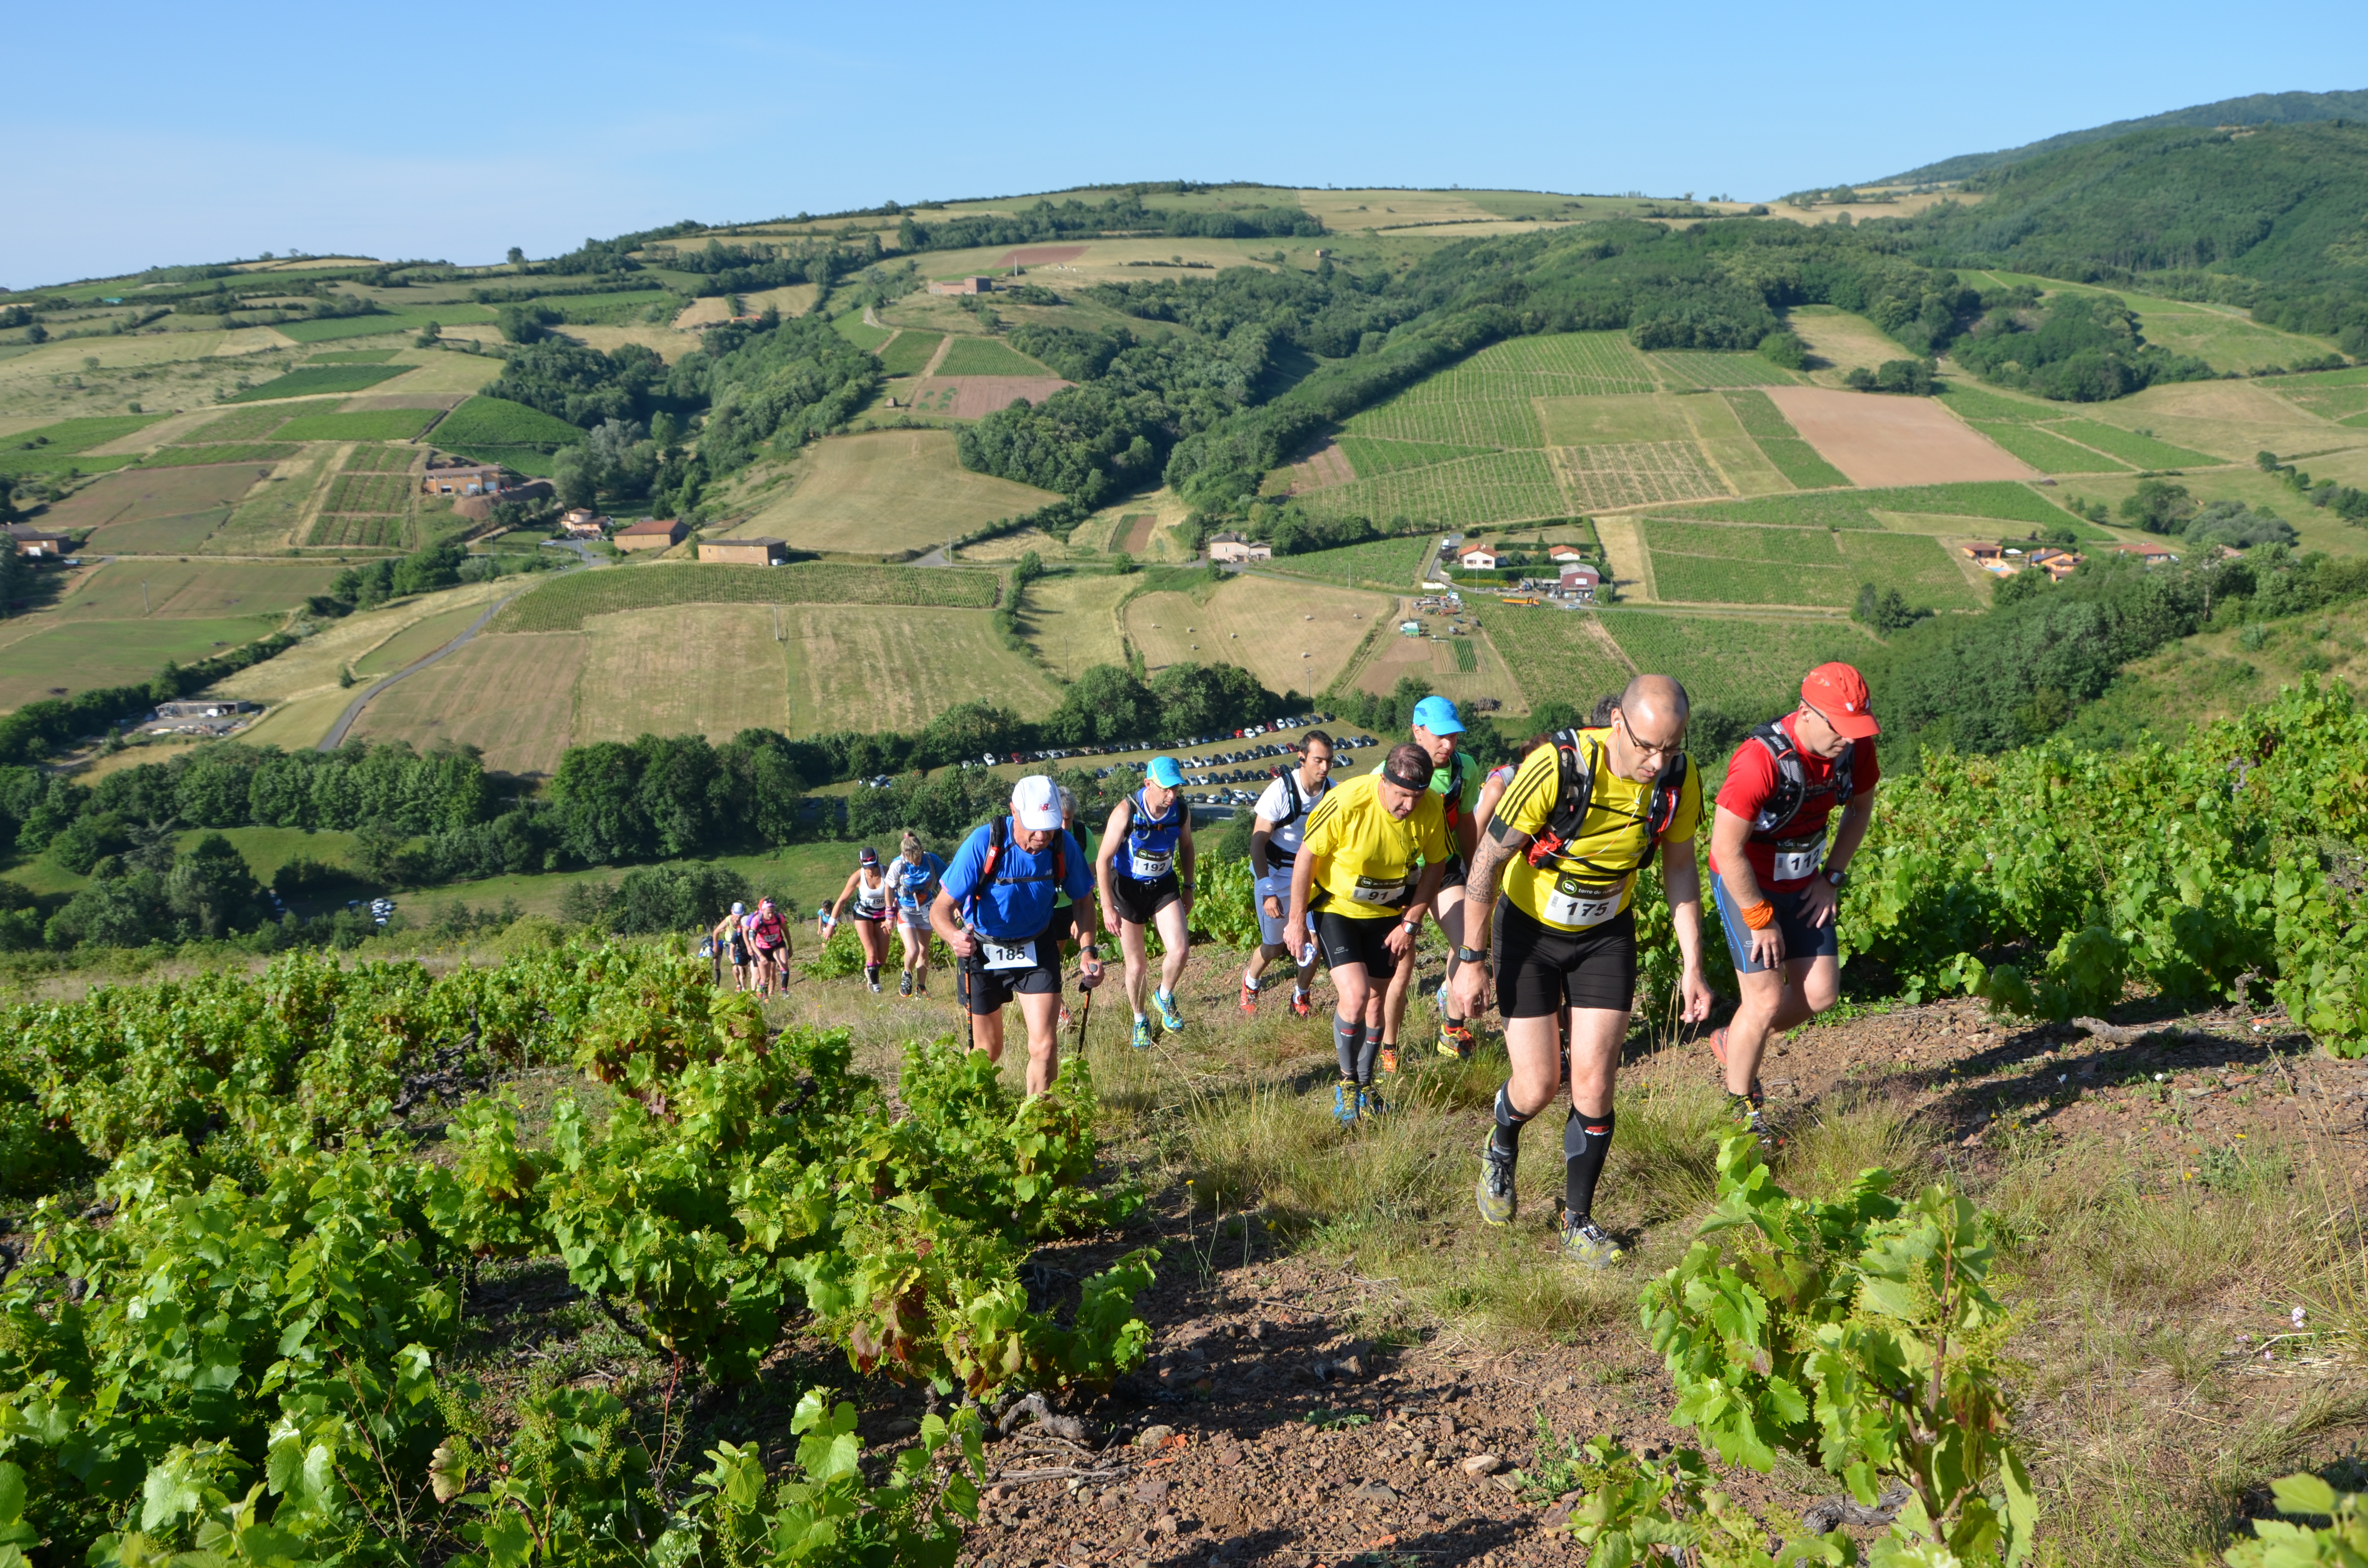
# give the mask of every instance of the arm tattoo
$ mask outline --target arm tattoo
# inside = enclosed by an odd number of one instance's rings
[[[1465,899],[1484,923],[1490,914],[1498,892],[1501,870],[1515,851],[1507,844],[1491,834],[1481,840],[1467,870]],[[1467,930],[1474,928],[1467,920]]]

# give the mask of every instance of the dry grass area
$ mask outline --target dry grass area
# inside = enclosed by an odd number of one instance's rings
[[[1023,400],[1034,405],[1075,383],[1053,376],[931,375],[914,383],[912,405],[915,412],[964,419],[979,419]]]
[[[1060,575],[1039,580],[1028,587],[1020,618],[1027,636],[1042,658],[1064,679],[1074,680],[1093,665],[1125,663],[1124,645],[1117,616],[1117,602],[1136,585],[1133,577],[1107,575]]]
[[[385,642],[422,620],[464,606],[481,609],[514,585],[495,582],[468,585],[387,607],[359,612],[331,624],[276,657],[235,674],[211,689],[219,695],[278,704],[325,691],[336,694],[339,673]]]
[[[677,332],[664,324],[601,325],[568,325],[559,329],[561,335],[609,354],[628,344],[648,348],[671,364],[700,347],[697,335]],[[459,335],[480,333],[488,343],[500,341],[494,328],[463,328]],[[446,336],[456,335],[454,329],[447,328]]]
[[[208,619],[259,613],[281,613],[296,608],[307,596],[323,592],[338,569],[332,564],[317,563],[199,561],[117,561],[97,568],[58,609],[18,619],[37,620],[51,613],[67,619]]]
[[[964,470],[957,460],[953,435],[940,430],[900,430],[833,437],[813,444],[794,464],[787,492],[774,494],[760,508],[728,530],[734,535],[783,538],[792,548],[816,551],[895,557],[931,548],[996,519],[1034,511],[1056,498],[1049,493]]]
[[[594,617],[585,622],[585,649],[575,689],[573,743],[632,739],[644,733],[665,735],[700,733],[719,744],[751,727],[784,731],[790,722],[785,638],[792,612],[774,607],[703,605],[669,607]]]
[[[1395,610],[1395,600],[1383,596],[1245,575],[1217,585],[1203,603],[1178,591],[1146,594],[1128,604],[1123,613],[1125,633],[1152,672],[1178,662],[1232,663],[1252,671],[1270,690],[1321,692],[1341,673],[1370,628]]]
[[[1785,325],[1801,337],[1811,357],[1809,375],[1818,384],[1839,387],[1843,373],[1853,368],[1875,369],[1886,361],[1912,358],[1908,351],[1861,316],[1827,306],[1800,306],[1785,313]]]
[[[402,739],[422,749],[442,743],[479,746],[489,768],[518,774],[549,774],[563,751],[576,740],[572,729],[574,691],[584,658],[586,633],[481,635],[427,669],[389,687],[370,702],[348,734],[373,741]]]
[[[1532,704],[1521,683],[1495,645],[1486,637],[1476,634],[1442,641],[1406,637],[1393,632],[1384,634],[1354,673],[1357,687],[1376,694],[1388,694],[1404,676],[1413,675],[1429,684],[1431,689],[1461,703],[1478,698],[1493,698],[1504,704],[1497,716],[1513,717],[1528,712]],[[1458,646],[1467,647],[1475,668],[1463,670],[1457,653]]]
[[[2024,480],[2038,477],[2035,471],[1957,419],[1931,399],[1802,387],[1770,387],[1766,392],[1802,437],[1852,483],[1863,487],[1908,486],[1983,480]]]
[[[1033,661],[1005,647],[993,628],[991,611],[873,606],[824,607],[784,607],[791,733],[892,729],[913,733],[950,708],[973,700],[993,701],[1029,718],[1040,717],[1058,704],[1059,692]]]
[[[2160,439],[2204,452],[2229,456],[2242,462],[2260,449],[2283,452],[2362,445],[2362,435],[2295,406],[2261,382],[2206,381],[2152,387],[2126,398],[2080,406],[2080,414],[2123,428],[2149,430]]]
[[[104,530],[184,517],[233,506],[268,473],[271,464],[235,463],[185,467],[128,470],[105,475],[50,508],[42,519],[43,526],[57,531],[101,530],[90,547],[103,551],[110,547]]]

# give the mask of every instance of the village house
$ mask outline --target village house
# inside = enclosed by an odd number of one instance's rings
[[[504,488],[506,472],[499,465],[452,463],[442,467],[431,466],[422,474],[421,494],[466,496],[492,494]]]
[[[2149,568],[2178,562],[2180,557],[2164,546],[2151,541],[2116,543],[2111,547],[2111,553],[2137,559]]]
[[[573,539],[599,539],[605,535],[612,520],[589,509],[580,507],[569,510],[561,519],[561,530],[565,537]]]
[[[788,547],[782,540],[766,538],[729,538],[701,541],[697,551],[700,562],[774,566],[785,563],[788,558]]]
[[[1466,570],[1490,571],[1496,569],[1498,558],[1495,552],[1485,547],[1475,546],[1462,552],[1458,559],[1460,566]]]
[[[930,295],[974,295],[989,293],[993,290],[993,280],[988,277],[974,276],[951,280],[931,280],[927,287]]]
[[[74,548],[70,536],[48,532],[27,525],[8,525],[6,531],[17,554],[33,559],[53,559],[63,556]]]
[[[1582,552],[1576,547],[1566,544],[1559,544],[1550,548],[1547,552],[1550,561],[1558,564],[1567,564],[1582,562],[1585,558]]]
[[[1208,542],[1207,556],[1212,563],[1238,565],[1252,561],[1270,560],[1272,556],[1271,545],[1263,542],[1251,540],[1237,532],[1224,531],[1212,536]]]
[[[2031,551],[2026,558],[2031,564],[2045,572],[2053,581],[2061,581],[2071,574],[2085,559],[2078,553],[2053,547],[2044,547]]]
[[[646,519],[617,531],[610,541],[621,551],[662,551],[680,542],[688,534],[688,528],[678,519]]]

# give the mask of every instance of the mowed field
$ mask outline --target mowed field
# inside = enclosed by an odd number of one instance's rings
[[[1179,662],[1231,663],[1250,670],[1272,691],[1322,692],[1341,673],[1368,631],[1395,611],[1397,601],[1391,597],[1242,575],[1217,586],[1201,604],[1184,592],[1146,593],[1125,606],[1123,630],[1151,672]]]
[[[1378,694],[1388,694],[1404,676],[1412,675],[1427,682],[1434,691],[1463,703],[1477,698],[1494,699],[1502,704],[1500,717],[1525,714],[1532,705],[1523,684],[1509,667],[1501,653],[1485,637],[1474,635],[1437,640],[1428,637],[1407,637],[1392,631],[1384,633],[1355,672],[1355,684],[1360,689]]]
[[[388,688],[371,700],[348,734],[375,742],[403,740],[423,749],[440,744],[474,745],[483,751],[487,767],[514,774],[548,774],[570,742],[575,688],[585,650],[585,633],[481,635],[428,668]]]
[[[308,596],[324,592],[339,568],[330,563],[207,561],[115,561],[94,569],[87,581],[55,610],[38,611],[32,619],[53,614],[76,621],[162,619],[213,619],[257,614],[281,614],[295,608]]]
[[[645,732],[664,735],[700,733],[720,744],[751,726],[783,731],[790,724],[787,637],[797,610],[760,606],[674,606],[591,618],[585,623],[582,665],[575,688],[574,744],[602,740],[630,740]]]
[[[277,615],[256,615],[240,618],[143,619],[58,624],[8,645],[6,665],[0,665],[0,711],[34,700],[113,686],[146,683],[167,660],[188,664],[265,635],[279,624]]]
[[[962,469],[951,433],[940,430],[903,430],[830,437],[815,443],[798,460],[791,489],[727,531],[734,536],[781,538],[793,548],[822,552],[893,555],[931,548],[997,519],[1031,512],[1057,498],[1050,493]]]
[[[1059,703],[1059,690],[1032,661],[1005,646],[994,630],[991,611],[868,606],[783,607],[791,733],[893,729],[916,733],[939,713],[967,701],[991,701],[1030,718],[1041,717]]]
[[[194,549],[228,517],[233,507],[272,471],[269,464],[232,463],[192,467],[133,469],[104,476],[49,509],[40,520],[42,527],[57,532],[93,530],[85,547],[93,552],[175,552]]]
[[[1095,665],[1121,665],[1126,660],[1117,613],[1118,603],[1139,581],[1128,575],[1081,575],[1042,578],[1027,587],[1020,619],[1026,636],[1047,664],[1064,679],[1074,680]]]

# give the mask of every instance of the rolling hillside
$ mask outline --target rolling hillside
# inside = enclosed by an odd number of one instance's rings
[[[2009,149],[1953,156],[1873,182],[1882,185],[1928,184],[1959,180],[2060,150],[2113,139],[2141,131],[2289,124],[2368,117],[2368,90],[2321,93],[2297,92],[2249,95],[2058,134]]]

